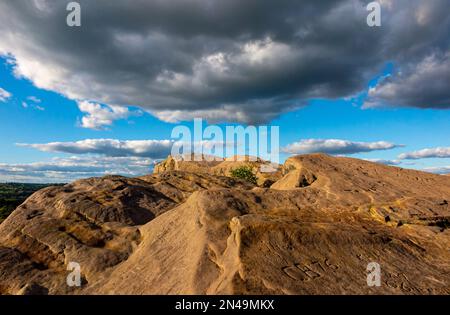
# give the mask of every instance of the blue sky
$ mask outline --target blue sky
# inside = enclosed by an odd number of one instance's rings
[[[110,174],[137,176],[150,172],[154,164],[168,155],[175,139],[171,139],[172,130],[181,124],[193,129],[193,119],[200,118],[225,129],[227,125],[267,125],[280,127],[281,162],[293,154],[323,153],[356,157],[386,164],[444,174],[450,172],[450,42],[450,17],[447,0],[414,0],[380,1],[381,26],[368,25],[366,0],[340,0],[321,3],[313,0],[291,1],[267,0],[263,2],[232,0],[212,2],[205,0],[141,1],[135,7],[124,0],[112,2],[80,0],[80,26],[72,26],[65,21],[68,14],[65,1],[0,1],[0,148],[0,181],[35,182],[67,182],[80,178]]]

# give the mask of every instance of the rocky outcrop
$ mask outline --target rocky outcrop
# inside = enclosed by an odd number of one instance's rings
[[[136,178],[113,176],[83,180],[61,187],[46,188],[34,194],[0,225],[0,293],[7,294],[371,294],[449,294],[450,272],[449,232],[450,206],[450,177],[381,165],[350,158],[337,158],[324,155],[307,155],[289,158],[280,170],[279,179],[269,188],[258,187],[240,180],[214,174],[210,170],[225,162],[196,165],[204,171],[187,171],[184,167],[160,169],[155,174]],[[83,281],[80,288],[71,288],[66,285],[67,265],[71,261],[80,263]],[[382,273],[381,287],[369,287],[366,282],[367,266],[369,262],[379,262]]]
[[[252,189],[253,185],[235,179],[182,172],[167,172],[158,176],[147,176],[135,179],[115,176],[82,180],[64,186],[50,187],[37,192],[11,214],[9,218],[0,226],[0,293],[45,292],[63,294],[80,291],[66,286],[67,263],[76,262],[82,266],[84,284],[88,285],[104,276],[110,269],[127,260],[132,252],[139,246],[142,238],[140,227],[183,202],[196,190],[227,188]],[[42,286],[43,290],[35,290],[36,285]]]
[[[235,156],[224,159],[216,157],[192,154],[188,156],[178,156],[174,157],[170,156],[165,160],[154,166],[154,173],[159,174],[168,171],[184,171],[197,173],[206,173],[221,176],[230,176],[232,170],[245,166],[251,168],[257,179],[258,186],[268,188],[281,177],[281,168],[279,165],[268,162],[256,157],[246,156]]]

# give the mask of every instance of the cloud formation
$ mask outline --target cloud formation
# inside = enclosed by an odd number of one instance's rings
[[[378,159],[364,159],[371,162],[382,164],[385,165],[396,166],[401,164],[402,162],[400,160],[396,160]]]
[[[450,174],[450,166],[442,166],[438,167],[430,167],[423,169],[425,171],[437,174],[445,175]]]
[[[40,162],[24,164],[8,164],[0,163],[0,176],[3,181],[41,183],[64,183],[83,178],[109,175],[138,176],[152,173],[153,159],[134,157],[105,157],[97,156],[94,158],[90,157],[74,156],[66,158],[54,158],[47,162]]]
[[[399,155],[399,159],[403,159],[414,160],[426,158],[450,158],[450,147],[439,147],[435,148],[429,148],[416,151],[412,152],[404,153]]]
[[[41,100],[38,98],[34,96],[28,96],[27,99],[28,100],[35,103],[41,103]]]
[[[281,149],[283,152],[293,154],[325,153],[334,155],[347,154],[352,154],[382,150],[388,150],[403,146],[401,145],[397,145],[386,141],[372,142],[355,142],[346,140],[332,139],[307,139],[292,143]]]
[[[45,111],[45,108],[39,105],[35,104],[31,104],[31,105],[24,101],[22,101],[21,106],[26,109],[32,107],[30,108],[35,109],[41,111]]]
[[[369,28],[366,23],[366,0],[289,1],[267,0],[263,1],[155,0],[80,1],[82,9],[82,25],[79,29],[65,26],[66,2],[41,0],[0,1],[0,53],[8,56],[16,75],[30,79],[37,87],[58,92],[74,100],[88,100],[93,103],[127,107],[138,106],[167,121],[191,119],[194,115],[203,115],[215,121],[266,122],[285,112],[302,106],[311,98],[339,98],[354,95],[365,89],[369,80],[378,75],[386,62],[393,62],[399,72],[371,92],[367,104],[375,106],[382,104],[419,107],[448,108],[449,90],[440,88],[449,85],[448,56],[450,20],[447,0],[410,0],[382,1],[382,28]],[[89,127],[102,127],[102,120],[88,115],[82,125]],[[121,115],[113,109],[107,122]]]
[[[94,129],[103,129],[108,126],[111,126],[115,120],[126,119],[131,116],[135,116],[140,115],[140,112],[135,111],[135,112],[130,111],[128,108],[119,106],[108,106],[90,102],[86,101],[81,101],[77,103],[81,112],[85,114],[81,120],[81,125],[83,128]]]
[[[0,102],[6,102],[12,95],[11,93],[2,88],[0,88]]]
[[[450,51],[444,55],[440,56],[434,54],[429,56],[422,60],[417,64],[406,65],[404,69],[397,72],[392,76],[387,77],[374,87],[369,90],[368,97],[364,104],[364,108],[393,106],[394,107],[407,107],[445,109],[450,109]]]
[[[46,152],[51,152],[75,154],[98,154],[110,157],[144,157],[154,159],[166,158],[170,153],[174,142],[171,140],[127,140],[105,139],[87,139],[75,142],[54,142],[42,144],[18,144],[16,145],[37,149]]]

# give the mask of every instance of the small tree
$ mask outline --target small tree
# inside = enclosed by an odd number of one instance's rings
[[[232,170],[230,171],[232,177],[242,179],[247,181],[255,185],[257,184],[257,178],[253,172],[251,167],[247,166],[242,166]]]

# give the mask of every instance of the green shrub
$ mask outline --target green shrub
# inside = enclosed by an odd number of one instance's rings
[[[232,177],[242,179],[247,181],[255,185],[257,184],[257,178],[253,172],[251,167],[247,166],[244,166],[231,170],[231,175]]]

